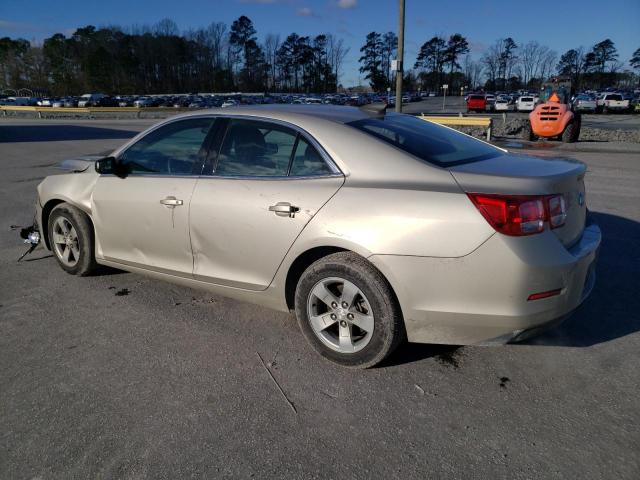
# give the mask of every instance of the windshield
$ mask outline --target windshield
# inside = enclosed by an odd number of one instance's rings
[[[348,123],[346,124],[389,144],[422,160],[439,166],[446,167],[478,161],[503,155],[502,151],[490,145],[448,128],[407,115],[388,114],[383,117],[377,118],[368,118]]]

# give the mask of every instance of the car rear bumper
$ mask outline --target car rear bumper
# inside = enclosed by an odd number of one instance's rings
[[[456,258],[442,258],[375,255],[369,258],[390,281],[399,300],[403,312],[408,339],[412,342],[465,345],[470,344],[500,344],[520,339],[547,326],[556,324],[571,314],[590,294],[595,284],[595,267],[601,236],[598,226],[593,224],[586,227],[579,242],[567,250],[553,233],[548,231],[531,237],[509,237],[497,234],[493,236],[471,254]],[[528,295],[560,289],[558,296],[529,301]]]

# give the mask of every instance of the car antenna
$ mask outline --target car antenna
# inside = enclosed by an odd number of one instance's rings
[[[368,104],[358,107],[363,111],[370,114],[377,116],[384,117],[386,113],[387,108],[387,104],[383,103],[371,103],[373,104]]]

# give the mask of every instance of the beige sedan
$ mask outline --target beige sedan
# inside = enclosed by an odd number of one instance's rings
[[[84,158],[66,162],[69,173],[47,177],[38,187],[37,221],[45,247],[53,251],[62,268],[73,275],[88,275],[100,264],[134,272],[285,311],[295,311],[302,332],[312,346],[326,358],[349,367],[369,367],[385,359],[402,341],[453,344],[503,343],[529,335],[564,318],[584,300],[594,286],[596,257],[601,231],[587,220],[584,186],[585,167],[582,163],[517,156],[452,130],[412,117],[367,107],[359,108],[309,105],[226,109],[173,117],[145,131],[104,159]]]

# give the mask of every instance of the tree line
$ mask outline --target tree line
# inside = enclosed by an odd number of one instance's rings
[[[535,41],[519,44],[512,38],[499,39],[486,50],[479,60],[471,58],[469,42],[462,34],[456,33],[446,38],[438,34],[421,45],[412,70],[405,71],[403,80],[407,90],[423,89],[438,92],[446,83],[450,92],[457,93],[461,88],[495,90],[537,89],[545,80],[554,75],[571,77],[575,89],[598,88],[610,86],[631,86],[639,80],[629,71],[623,71],[624,64],[619,61],[616,47],[609,38],[594,45],[587,53],[583,47],[569,50],[558,58],[557,52]],[[391,86],[394,81],[388,69],[389,59],[395,55],[398,40],[393,33],[381,34],[375,31],[369,33],[361,49],[360,70],[365,76],[373,90],[382,91]],[[640,48],[634,52],[629,64],[633,70],[640,70]]]
[[[174,21],[165,19],[150,27],[132,27],[127,31],[120,27],[97,28],[93,26],[80,27],[69,37],[59,33],[45,39],[42,45],[32,45],[25,39],[0,38],[0,90],[8,88],[17,89],[24,87],[48,91],[55,95],[76,94],[80,92],[101,92],[125,94],[211,91],[222,92],[233,91],[336,92],[344,59],[349,50],[342,40],[330,34],[322,34],[312,37],[292,33],[283,39],[278,35],[269,34],[259,43],[253,21],[242,15],[229,26],[220,22],[213,22],[207,27],[180,33]]]
[[[79,28],[69,37],[57,32],[37,46],[23,39],[0,38],[0,90],[26,88],[61,95],[95,91],[124,94],[178,93],[203,91],[288,92],[323,93],[337,91],[345,58],[349,51],[343,40],[331,34],[304,36],[292,33],[283,38],[279,35],[269,34],[260,42],[253,21],[243,14],[230,25],[213,21],[209,26],[180,33],[174,21],[165,19],[152,26],[123,28],[115,26],[97,28],[93,26]],[[496,90],[536,89],[549,77],[556,74],[570,77],[577,89],[632,85],[637,79],[632,72],[625,70],[614,43],[607,38],[587,50],[583,47],[572,48],[561,55],[536,41],[518,44],[513,38],[498,39],[476,60],[471,57],[469,41],[459,32],[446,37],[437,34],[421,45],[412,67],[404,70],[405,89],[439,91],[443,84],[448,84],[450,93],[457,93],[462,88]],[[393,32],[380,33],[371,31],[359,51],[359,70],[374,91],[382,92],[396,83],[391,61],[397,56],[397,35]],[[636,49],[629,62],[632,69],[640,71],[640,49]]]

